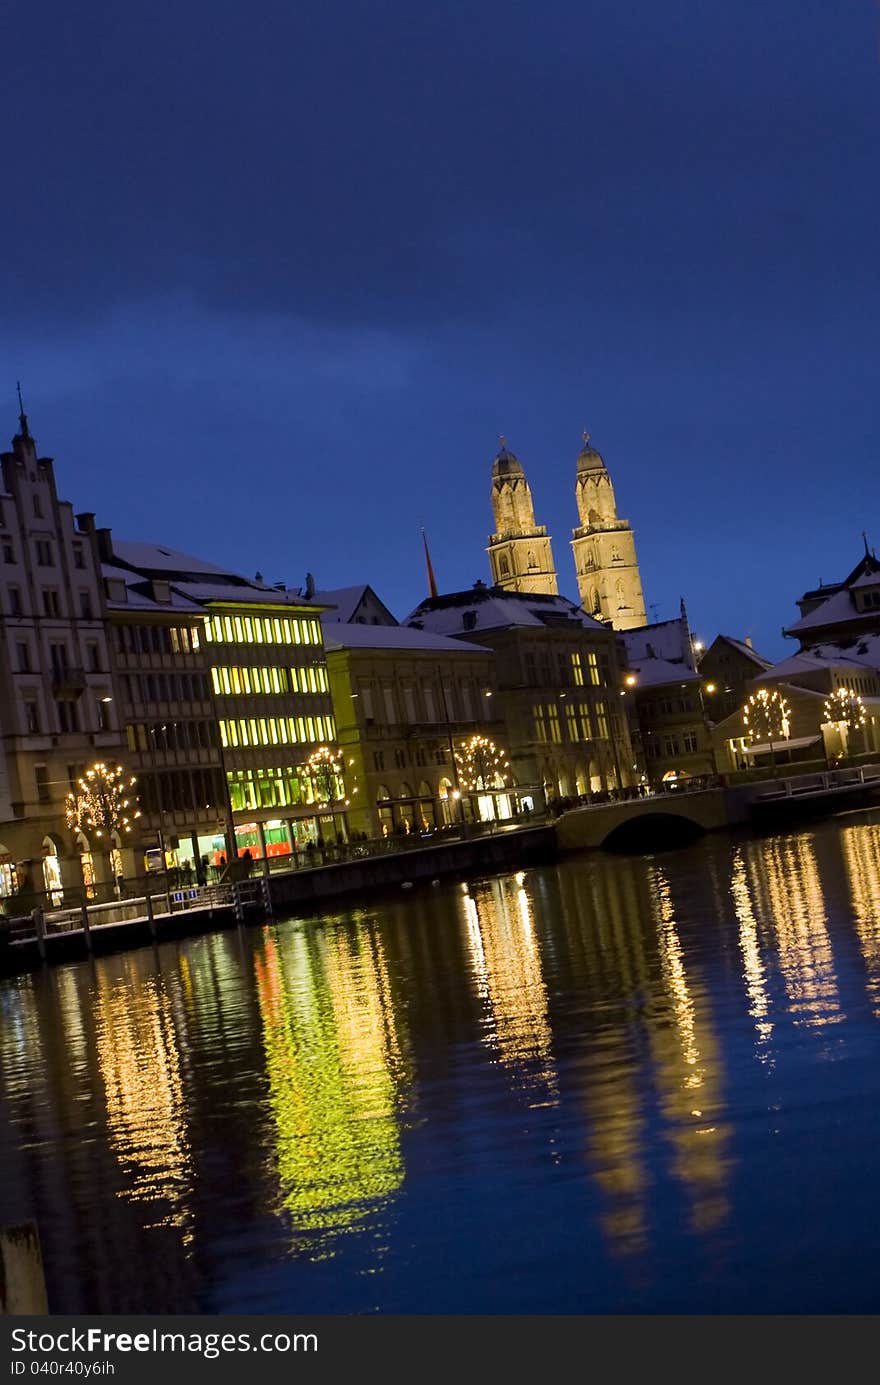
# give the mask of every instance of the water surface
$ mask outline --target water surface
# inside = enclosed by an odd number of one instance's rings
[[[651,858],[580,857],[551,868],[411,891],[375,906],[225,933],[53,969],[0,984],[0,1224],[35,1217],[41,1229],[53,1311],[366,1312],[879,1311],[875,1248],[880,1228],[880,818],[863,814],[839,818],[807,833],[757,840],[724,836]]]

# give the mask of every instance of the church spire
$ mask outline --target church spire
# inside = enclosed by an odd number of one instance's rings
[[[646,624],[645,604],[637,560],[633,533],[628,521],[619,517],[611,478],[602,454],[591,445],[590,433],[585,430],[576,466],[576,498],[580,523],[573,531],[572,546],[582,607],[587,613],[619,630],[635,628]]]
[[[507,446],[504,435],[499,438],[500,448],[493,461],[491,500],[496,531],[489,537],[488,548],[493,584],[517,592],[558,594],[557,580],[550,539],[546,527],[536,524],[532,496],[521,462]]]
[[[19,407],[20,436],[26,440],[30,440],[27,416],[24,409],[20,384],[20,380],[16,382]]]
[[[422,527],[421,532],[423,540],[427,573],[429,592],[430,599],[437,599],[438,595],[438,591],[424,527]]]

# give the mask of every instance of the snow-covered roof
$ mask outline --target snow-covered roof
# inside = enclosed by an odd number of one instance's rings
[[[322,618],[331,622],[349,623],[356,620],[359,609],[363,606],[366,611],[372,607],[378,609],[383,618],[381,623],[389,625],[397,625],[397,620],[368,583],[355,586],[315,591],[313,599],[316,604],[329,608]]]
[[[875,571],[864,573],[851,584],[852,588],[873,587],[880,586],[880,571]]]
[[[671,620],[623,631],[622,636],[630,663],[634,666],[650,660],[665,661],[685,665],[688,673],[693,673],[693,659],[687,625],[681,617]]]
[[[122,581],[126,588],[126,599],[119,601],[107,600],[108,608],[112,610],[127,610],[138,609],[146,611],[184,613],[201,613],[201,607],[187,599],[172,587],[169,587],[169,600],[160,602],[142,589],[149,586],[150,579],[143,578],[139,573],[104,562],[101,566],[102,575],[106,581]]]
[[[424,652],[487,653],[481,646],[446,637],[431,631],[420,630],[405,626],[366,625],[324,621],[322,624],[325,648],[328,652],[339,649],[371,649],[418,653]]]
[[[173,580],[175,587],[193,600],[201,603],[222,602],[239,605],[260,605],[293,606],[301,609],[312,604],[303,600],[298,591],[286,589],[279,590],[246,583],[239,584],[222,582]]]
[[[754,681],[769,682],[779,678],[787,678],[812,672],[850,667],[861,672],[865,670],[880,671],[880,634],[852,638],[844,645],[834,642],[827,642],[812,647],[807,651],[802,651],[771,667]]]
[[[119,540],[114,536],[112,540],[113,551],[116,557],[133,567],[146,571],[173,574],[177,573],[239,575],[230,573],[222,564],[185,554],[161,545],[143,542]],[[239,577],[242,582],[249,579]]]
[[[804,631],[840,623],[857,621],[874,622],[878,621],[878,611],[860,612],[856,610],[853,600],[848,589],[843,589],[835,593],[792,625],[786,629],[785,633],[794,635]]]
[[[683,663],[650,657],[640,662],[630,659],[630,665],[637,678],[637,690],[652,686],[671,684],[681,684],[700,681],[700,674]]]
[[[403,621],[408,627],[421,626],[434,632],[451,636],[511,627],[556,628],[570,628],[593,631],[608,630],[607,626],[589,616],[579,607],[565,597],[546,594],[514,593],[481,585],[470,590],[424,601]]]

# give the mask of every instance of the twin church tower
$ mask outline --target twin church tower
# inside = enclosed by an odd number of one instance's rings
[[[589,435],[584,433],[584,446],[577,458],[576,498],[581,525],[573,530],[572,546],[582,609],[619,631],[646,625],[645,607],[633,532],[627,520],[618,518],[610,475],[601,454],[589,445]],[[519,459],[507,449],[503,438],[493,465],[492,500],[496,532],[490,536],[488,551],[494,585],[516,592],[558,594],[557,576],[547,529],[536,524],[531,492]]]

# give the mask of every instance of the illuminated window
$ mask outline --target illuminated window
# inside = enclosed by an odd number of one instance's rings
[[[580,703],[578,707],[580,722],[582,739],[587,740],[592,739],[592,730],[589,706],[585,703]]]
[[[589,651],[587,656],[591,683],[597,686],[600,682],[600,678],[597,655],[594,651]]]
[[[598,729],[598,733],[601,738],[608,739],[608,727],[606,711],[604,702],[597,702],[595,705],[595,712]]]
[[[543,742],[547,741],[547,729],[545,719],[545,707],[541,704],[535,704],[533,707],[533,716],[536,740]]]
[[[220,670],[215,667],[211,670],[214,694],[219,694],[221,690],[220,674]]]
[[[575,652],[571,654],[571,661],[573,681],[576,686],[583,686],[584,682],[583,668],[581,662],[581,657],[579,652]]]
[[[547,709],[549,721],[550,739],[555,742],[560,742],[562,738],[559,717],[558,707],[554,704],[550,704]]]
[[[568,739],[573,742],[579,741],[579,726],[576,706],[569,701],[566,706],[566,718]]]

